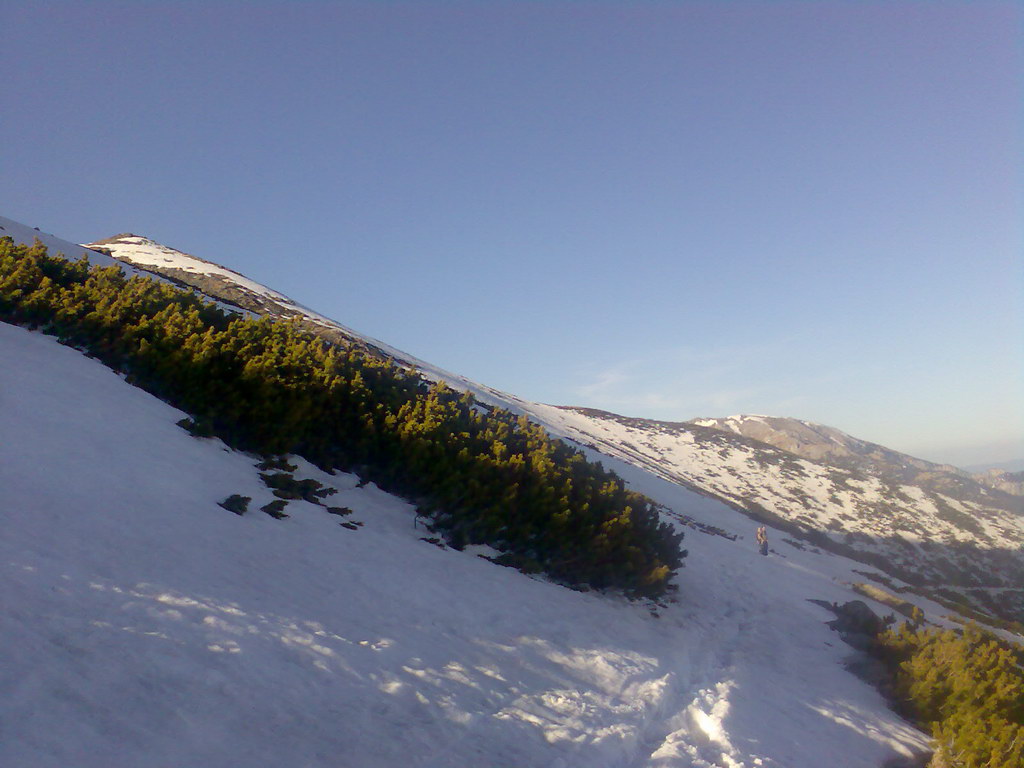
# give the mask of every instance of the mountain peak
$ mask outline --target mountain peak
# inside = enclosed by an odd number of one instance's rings
[[[143,266],[163,266],[180,268],[189,271],[205,271],[205,269],[197,270],[196,265],[201,264],[212,266],[216,265],[177,249],[166,246],[148,237],[128,232],[86,244],[83,246],[106,253],[120,260]]]
[[[130,240],[151,242],[155,242],[149,238],[132,233],[128,232],[124,233],[120,233],[108,238],[102,239],[89,244],[89,245],[94,246],[103,245],[122,242]]]

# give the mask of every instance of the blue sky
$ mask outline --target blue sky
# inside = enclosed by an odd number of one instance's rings
[[[718,2],[30,3],[8,0],[1,7],[0,213],[70,240],[88,241],[128,230],[232,267],[340,321],[450,370],[530,399],[670,420],[745,412],[797,416],[927,458],[968,464],[1024,457],[1024,357],[1021,6],[1008,2]]]

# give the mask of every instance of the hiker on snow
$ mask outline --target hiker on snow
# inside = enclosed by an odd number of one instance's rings
[[[757,530],[756,536],[759,547],[759,551],[761,555],[767,556],[768,552],[768,544],[766,527],[762,525]]]

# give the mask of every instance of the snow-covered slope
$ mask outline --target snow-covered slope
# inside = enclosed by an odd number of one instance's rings
[[[189,286],[213,298],[269,317],[298,318],[308,329],[336,343],[359,345],[461,390],[470,390],[479,401],[529,415],[554,433],[594,447],[606,462],[611,456],[743,509],[756,518],[773,522],[792,535],[841,550],[884,571],[879,577],[899,586],[905,581],[947,591],[945,597],[960,599],[989,614],[1024,622],[1024,521],[1019,498],[985,488],[968,479],[937,471],[940,467],[843,434],[831,428],[790,419],[751,416],[672,423],[635,419],[584,409],[558,409],[525,401],[439,368],[346,327],[237,272],[133,234],[123,234],[88,245],[137,268]],[[57,250],[80,247],[55,240]]]
[[[15,243],[32,244],[36,239],[44,244],[52,256],[62,252],[68,259],[75,260],[84,255],[88,257],[92,263],[105,266],[116,262],[107,255],[97,252],[85,246],[75,244],[42,231],[38,228],[25,225],[13,220],[0,216],[0,237],[11,237]]]
[[[280,293],[220,265],[160,244],[146,237],[125,233],[83,246],[111,256],[116,260],[190,287],[216,300],[228,303],[263,316],[300,321],[306,329],[334,343],[359,345],[371,351],[391,358],[401,365],[415,368],[432,381],[442,380],[458,390],[471,391],[481,403],[521,411],[519,398],[490,388],[444,370],[324,316]]]
[[[259,481],[252,458],[191,438],[173,424],[183,415],[127,385],[113,373],[44,337],[0,325],[0,517],[6,525],[0,555],[6,585],[0,629],[0,666],[0,765],[202,765],[639,766],[879,766],[886,757],[922,749],[924,738],[886,710],[878,695],[842,668],[850,652],[823,624],[832,615],[807,600],[846,601],[865,566],[805,543],[828,543],[890,572],[942,581],[976,577],[973,599],[1011,609],[1022,600],[1021,517],[811,460],[717,428],[653,422],[531,403],[444,371],[345,327],[237,273],[137,236],[121,234],[85,252],[95,263],[127,262],[261,315],[295,317],[336,343],[363,345],[495,405],[522,412],[584,449],[664,506],[664,514],[690,530],[677,603],[645,607],[612,597],[572,592],[422,541],[407,504],[347,475],[330,477],[298,459],[303,474],[340,490],[337,498],[364,526],[349,531],[315,505],[292,501],[288,520],[275,521],[257,510],[272,497]],[[84,248],[0,218],[3,234],[76,257]],[[758,557],[752,541],[754,523],[737,509],[769,521],[773,557]],[[234,492],[254,497],[254,512],[238,518],[215,504]],[[930,620],[941,622],[946,609],[914,596]]]
[[[239,305],[261,313],[275,312],[283,316],[305,315],[321,323],[332,322],[297,304],[287,297],[247,278],[242,274],[158,243],[150,239],[128,233],[85,245],[84,247],[109,255],[121,262],[126,263],[191,284],[203,278],[211,286],[217,285],[232,289],[238,296],[248,298],[256,306],[246,307],[244,302]]]
[[[966,598],[977,607],[1004,618],[1024,621],[1024,515],[999,505],[954,498],[931,490],[805,459],[783,450],[716,427],[628,418],[595,410],[537,406],[533,409],[554,431],[669,480],[726,501],[806,541],[846,553],[904,581]]]
[[[966,499],[1013,510],[1024,509],[1024,502],[1019,498],[1009,498],[1010,494],[1021,496],[1021,488],[1010,480],[999,487],[1001,473],[971,473],[953,466],[926,461],[847,434],[835,428],[803,420],[759,415],[737,415],[724,418],[694,418],[690,423],[744,436],[814,461],[820,461],[843,468],[863,472],[891,481],[915,485],[961,499]],[[986,489],[994,489],[1001,492],[993,494]]]
[[[127,275],[138,275],[167,282],[179,282],[151,269],[137,267],[123,260],[115,260],[107,251],[94,249],[84,245],[79,245],[4,217],[0,217],[0,237],[11,237],[14,242],[31,245],[37,240],[46,246],[48,253],[52,256],[62,255],[71,260],[76,260],[85,256],[91,264],[103,267],[116,265]],[[230,312],[238,312],[238,307],[231,301],[226,302],[215,296],[208,296],[223,309]]]
[[[888,758],[922,749],[926,739],[888,711],[878,693],[842,668],[850,652],[824,624],[831,614],[808,599],[850,600],[851,561],[773,543],[778,556],[760,557],[751,542],[752,523],[730,507],[627,464],[609,460],[636,487],[702,525],[739,536],[691,534],[676,601],[656,610],[609,596],[574,592],[421,540],[409,506],[350,475],[328,476],[298,459],[299,474],[338,489],[331,502],[350,507],[362,527],[350,531],[316,505],[291,501],[288,520],[274,520],[257,509],[272,498],[259,481],[253,457],[229,451],[219,441],[194,439],[175,425],[183,414],[133,387],[100,364],[39,334],[0,323],[0,492],[2,605],[0,630],[0,764],[8,768],[144,766],[418,766],[819,768],[877,768]],[[216,504],[235,493],[253,497],[252,511],[239,518]],[[942,610],[922,600],[930,619]]]

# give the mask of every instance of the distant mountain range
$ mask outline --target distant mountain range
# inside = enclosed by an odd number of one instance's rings
[[[813,546],[871,564],[880,572],[869,577],[898,589],[907,587],[975,610],[1024,621],[1024,514],[1021,497],[993,490],[953,473],[930,473],[920,468],[903,469],[903,463],[843,456],[841,461],[813,460],[731,429],[722,429],[718,419],[699,419],[692,422],[668,422],[631,418],[593,409],[542,407],[540,414],[547,424],[578,443],[639,466],[670,481],[727,502],[755,519],[787,533],[793,547]],[[838,440],[844,433],[826,428]],[[892,450],[884,455],[903,456]]]
[[[992,472],[973,475],[955,467],[931,463],[848,435],[836,429],[796,419],[749,415],[676,422],[637,419],[592,409],[548,406],[526,401],[440,369],[346,327],[230,269],[129,232],[82,246],[195,290],[240,312],[293,321],[334,344],[357,345],[471,394],[480,402],[526,414],[556,435],[604,455],[647,470],[661,478],[719,500],[782,532],[788,546],[818,548],[848,556],[873,567],[868,577],[901,591],[910,588],[957,605],[963,610],[1024,622],[1024,518],[1021,473]],[[749,531],[703,530],[683,509],[664,510],[692,527],[714,535],[745,536]]]
[[[740,415],[724,418],[701,418],[690,420],[692,424],[710,427],[752,438],[805,458],[871,474],[888,480],[918,485],[935,491],[988,503],[1000,503],[1000,496],[986,493],[986,488],[1017,496],[1024,494],[1024,473],[993,469],[972,473],[948,464],[936,464],[869,442],[855,438],[835,428],[796,419],[754,415]],[[1020,502],[1002,499],[1012,509],[1020,506]]]
[[[1024,471],[1024,459],[1018,459],[1009,461],[964,466],[961,468],[973,474],[987,473],[992,470],[1016,473]]]

